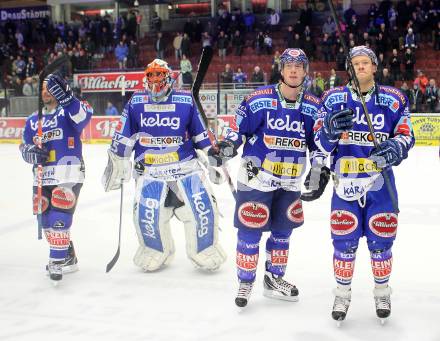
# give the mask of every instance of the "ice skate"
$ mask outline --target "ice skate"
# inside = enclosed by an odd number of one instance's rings
[[[351,290],[345,290],[337,288],[334,291],[335,297],[334,304],[332,310],[332,318],[336,321],[337,327],[340,327],[343,320],[344,321],[345,320],[347,313],[351,300]]]
[[[296,286],[286,281],[281,277],[275,275],[266,270],[264,278],[264,290],[263,295],[269,298],[291,301],[298,301],[298,297],[299,293]]]
[[[67,258],[63,261],[62,262],[62,270],[63,274],[67,274],[75,272],[79,270],[78,266],[78,262],[73,244],[74,243],[70,242],[68,250]],[[48,275],[49,275],[48,266],[47,264],[46,266],[46,270]]]
[[[53,285],[56,286],[62,279],[63,275],[62,266],[63,262],[61,261],[50,261],[47,267],[48,267],[48,273]]]
[[[238,307],[242,308],[246,307],[250,297],[254,282],[241,282],[240,280],[239,285],[238,293],[235,299],[235,303]]]
[[[379,318],[382,325],[385,324],[391,313],[391,301],[390,297],[391,293],[391,288],[389,287],[385,287],[387,288],[378,288],[374,289],[374,295],[376,314],[378,318]]]

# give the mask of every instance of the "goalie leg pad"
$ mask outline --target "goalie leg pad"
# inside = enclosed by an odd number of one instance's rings
[[[173,209],[165,207],[165,200],[168,190],[166,182],[141,176],[137,181],[134,211],[134,222],[140,246],[139,247],[134,257],[134,263],[145,271],[155,271],[170,263],[174,254],[174,242],[171,234],[169,222],[173,214]]]
[[[176,209],[175,210],[176,217],[185,224],[186,249],[187,255],[194,265],[205,270],[216,270],[225,262],[226,256],[222,248],[218,242],[218,221],[219,217],[217,207],[207,180],[202,172],[195,172],[178,180],[177,183],[182,199],[183,198],[185,205]]]

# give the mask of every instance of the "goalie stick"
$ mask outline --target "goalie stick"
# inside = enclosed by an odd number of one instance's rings
[[[370,115],[367,108],[366,103],[364,98],[360,92],[360,85],[353,66],[341,29],[339,20],[336,13],[334,5],[332,0],[328,0],[328,1],[333,19],[334,19],[342,47],[347,61],[349,72],[349,77],[351,77],[354,83],[355,91],[357,92],[360,99],[367,123],[372,139],[373,143],[376,148],[379,147],[379,143],[377,139]],[[384,168],[381,172],[388,192],[389,193],[393,208],[395,213],[398,214],[399,212],[397,201],[395,194],[392,187],[388,172],[388,168]]]
[[[43,106],[42,96],[43,84],[44,80],[47,76],[55,71],[63,65],[71,62],[67,56],[63,55],[55,60],[50,64],[45,67],[39,74],[39,83],[38,106],[37,141],[38,148],[42,148],[42,138],[43,134],[42,129],[42,122],[43,116],[42,112]],[[43,165],[38,163],[37,168],[37,210],[38,232],[38,240],[42,239],[42,183]]]
[[[107,263],[106,269],[106,273],[108,273],[114,266],[118,260],[119,258],[120,252],[121,238],[122,222],[123,202],[123,182],[121,183],[120,200],[120,206],[119,225],[119,230],[118,245],[117,250],[114,256],[108,264]]]
[[[200,89],[209,67],[211,61],[213,56],[213,49],[209,46],[205,46],[202,51],[201,57],[199,62],[198,69],[194,82],[192,86],[191,92],[198,110],[203,120],[206,127],[211,144],[214,149],[218,151],[217,141],[215,136],[209,128],[208,119],[202,105],[200,101],[199,94]],[[229,186],[229,187],[235,199],[236,197],[236,190],[234,186],[231,178],[226,166],[221,166],[222,169]]]

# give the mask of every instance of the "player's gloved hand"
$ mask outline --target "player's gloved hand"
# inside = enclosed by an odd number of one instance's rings
[[[131,172],[132,166],[131,162],[129,158],[121,157],[117,155],[110,150],[108,150],[108,162],[106,168],[102,177],[102,182],[105,192],[118,189],[120,188],[122,183],[130,181],[131,176]]]
[[[208,151],[208,158],[210,166],[219,167],[225,165],[226,162],[231,159],[237,155],[237,149],[233,142],[229,140],[224,140],[219,142],[217,146],[218,150],[212,147]]]
[[[370,153],[370,158],[377,163],[378,168],[383,168],[391,166],[395,166],[399,165],[402,161],[408,157],[408,152],[399,141],[391,138],[382,142],[378,147],[372,149]]]
[[[47,82],[47,90],[58,102],[62,107],[69,105],[73,99],[73,93],[70,87],[67,83],[65,79],[56,74],[50,74],[45,78],[45,82]]]
[[[40,149],[37,145],[29,144],[21,144],[20,146],[20,150],[22,154],[23,159],[27,162],[31,164],[42,164],[46,163],[49,157],[49,152],[44,146]]]
[[[351,130],[353,127],[353,123],[354,113],[352,109],[348,108],[343,110],[328,112],[324,118],[323,125],[323,129],[325,134],[329,140],[334,140],[338,139],[340,134],[343,132]]]
[[[312,167],[307,175],[305,180],[304,185],[308,192],[301,193],[301,199],[304,201],[312,201],[318,199],[323,193],[329,181],[330,177],[330,169],[324,165],[323,167]]]

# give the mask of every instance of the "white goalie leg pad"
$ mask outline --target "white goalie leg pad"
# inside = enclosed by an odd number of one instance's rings
[[[212,271],[217,269],[226,261],[226,255],[218,241],[218,222],[219,216],[216,203],[212,195],[212,191],[207,180],[204,176],[203,172],[195,172],[178,180],[177,184],[181,195],[184,200],[185,205],[180,207],[175,210],[175,214],[178,219],[184,223],[186,242],[186,251],[189,258],[196,267]]]
[[[173,209],[164,207],[165,199],[168,192],[168,188],[166,182],[160,180],[144,177],[139,177],[136,183],[136,190],[133,217],[139,242],[139,247],[134,257],[134,263],[147,272],[157,270],[171,262],[175,251],[173,238],[171,234],[169,221],[173,215]]]
[[[102,184],[104,188],[105,192],[118,189],[121,187],[121,183],[130,181],[132,165],[130,159],[118,156],[110,150],[108,150],[108,162],[106,168],[102,177]]]

